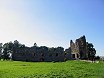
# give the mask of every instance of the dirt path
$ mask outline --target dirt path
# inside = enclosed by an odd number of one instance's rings
[[[99,61],[95,61],[87,60],[79,60],[82,61],[93,63],[99,63]]]

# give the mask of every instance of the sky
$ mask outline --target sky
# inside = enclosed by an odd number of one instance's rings
[[[104,0],[0,0],[0,41],[1,43],[5,43],[11,41],[17,40],[21,43],[26,45],[27,46],[34,46],[32,45],[36,42],[38,46],[43,46],[54,47],[61,46],[65,48],[66,48],[70,47],[70,43],[69,45],[71,39],[74,41],[81,36],[85,35],[88,42],[93,43],[94,47],[96,48],[97,54],[97,55],[104,56],[104,46],[103,48],[104,40]]]

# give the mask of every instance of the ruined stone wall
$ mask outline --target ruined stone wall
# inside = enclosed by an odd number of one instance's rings
[[[70,44],[72,54],[73,58],[75,55],[75,58],[86,59],[88,56],[87,50],[86,46],[87,48],[86,44],[86,40],[85,36],[83,36],[78,39],[76,39],[75,44],[71,39]]]
[[[77,41],[74,43],[71,39],[70,43],[71,55],[72,59],[79,59],[80,57],[79,50],[79,46]]]
[[[86,59],[87,57],[87,49],[86,40],[85,36],[81,36],[83,37],[79,38],[79,43],[78,41],[79,45],[79,49],[80,57],[82,59]]]
[[[88,54],[87,49],[86,40],[85,36],[83,36],[81,37],[77,39],[76,38],[75,44],[71,39],[70,44],[70,48],[66,49],[65,51],[61,51],[60,53],[60,50],[50,51],[46,51],[43,49],[38,49],[38,51],[36,47],[29,47],[31,48],[27,47],[23,48],[25,49],[21,48],[23,49],[18,49],[17,51],[13,52],[12,58],[13,60],[26,61],[63,61],[73,59],[84,59],[88,58]]]
[[[55,51],[53,52],[46,52],[41,50],[39,51],[35,50],[37,49],[31,48],[25,48],[23,49],[19,49],[15,52],[13,52],[12,59],[18,61],[35,61],[33,62],[37,61],[36,62],[40,61],[38,62],[43,61],[48,61],[46,62],[51,61],[64,61],[64,51],[62,52]]]

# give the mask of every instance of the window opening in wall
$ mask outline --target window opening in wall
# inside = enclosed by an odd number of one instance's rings
[[[35,52],[34,55],[35,57]]]
[[[56,53],[56,56],[58,56],[58,53]]]
[[[67,52],[65,52],[64,55],[67,55]]]
[[[75,54],[72,54],[72,57],[75,58]]]

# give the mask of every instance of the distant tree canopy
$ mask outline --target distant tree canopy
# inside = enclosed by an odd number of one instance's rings
[[[100,60],[100,56],[96,56],[95,58],[96,60]]]
[[[92,43],[87,43],[88,56],[88,57],[90,60],[94,60],[95,58],[96,51]]]
[[[2,48],[2,43],[0,43],[0,60],[2,57],[2,50],[3,46]]]
[[[11,41],[4,44],[4,46],[1,42],[0,45],[0,59],[7,60],[11,58],[13,56],[11,56],[13,52],[20,48],[24,48],[26,46],[24,44],[20,44],[16,39],[14,42],[11,42]]]

